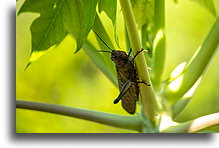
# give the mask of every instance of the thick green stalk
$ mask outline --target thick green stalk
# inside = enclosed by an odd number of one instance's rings
[[[67,107],[58,105],[43,103],[28,101],[17,100],[16,103],[16,108],[27,109],[32,110],[45,112],[63,115],[67,116],[74,117],[91,121],[104,124],[107,125],[116,127],[121,128],[133,130],[141,132],[143,122],[141,117],[139,116],[124,116],[113,114],[95,111],[88,110],[75,108],[71,107]]]
[[[155,89],[159,90],[161,82],[162,82],[162,75],[163,75],[166,53],[166,49],[165,30],[165,0],[155,0],[155,12],[154,21],[155,27],[154,25],[153,31],[155,35],[153,43],[153,53],[152,72],[152,79]]]
[[[216,50],[218,45],[219,29],[219,18],[218,16],[214,24],[210,31],[203,43],[196,52],[193,56],[192,58],[186,66],[184,70],[181,75],[178,76],[177,79],[171,82],[166,86],[165,93],[168,98],[174,99],[182,97],[195,83],[201,75],[202,75],[214,53]]]
[[[197,118],[183,123],[180,123],[179,125],[168,127],[170,128],[165,129],[162,131],[160,132],[165,133],[194,133],[209,127],[211,126],[218,125],[219,123],[219,113],[215,113],[208,115]]]
[[[130,0],[120,0],[120,2],[124,18],[128,33],[132,49],[133,49],[134,54],[138,52],[141,48],[140,40],[139,37],[136,23],[131,5]],[[144,109],[144,113],[151,121],[155,121],[156,116],[157,118],[159,108],[158,103],[155,96],[152,86],[148,86],[140,84],[140,92],[142,104]],[[151,84],[151,81],[147,70],[147,66],[145,58],[143,53],[142,53],[138,55],[135,60],[138,73],[140,80]]]

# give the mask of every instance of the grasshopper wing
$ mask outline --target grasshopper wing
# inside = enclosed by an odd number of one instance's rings
[[[136,82],[130,82],[131,84],[132,85],[127,85],[127,82],[131,80],[127,78],[130,78],[127,76],[122,75],[120,71],[117,70],[117,76],[119,84],[120,94],[123,94],[118,96],[121,97],[119,100],[121,99],[122,101],[122,106],[128,113],[133,114],[135,113],[136,107],[136,102],[138,99],[138,91],[137,84],[134,83]],[[125,84],[128,88],[123,89]],[[125,92],[122,91],[126,90],[125,91]]]

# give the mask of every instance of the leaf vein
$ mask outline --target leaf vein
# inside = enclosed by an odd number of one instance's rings
[[[42,48],[44,41],[45,43],[46,38],[48,35],[50,31],[54,24],[53,24],[55,21],[59,13],[60,9],[61,8],[63,3],[65,0],[61,0],[60,4],[57,10],[51,20],[51,22],[48,26],[46,30],[47,30],[45,34],[44,34],[42,39],[37,49],[39,50]]]

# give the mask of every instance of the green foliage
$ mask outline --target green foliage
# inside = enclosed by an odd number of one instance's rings
[[[76,117],[93,121],[116,127],[134,130],[140,132],[188,132],[189,127],[195,118],[218,112],[218,53],[217,49],[218,43],[218,31],[219,20],[216,8],[218,1],[211,0],[207,1],[200,0],[196,1],[200,6],[190,1],[171,0],[167,1],[141,0],[131,0],[133,10],[121,9],[130,1],[122,1],[118,6],[116,0],[111,1],[107,0],[53,0],[43,1],[25,0],[17,14],[26,12],[37,13],[39,17],[34,20],[33,14],[18,15],[17,23],[17,80],[17,98],[27,100],[32,97],[33,101],[60,104],[68,104],[68,106],[98,110],[101,112],[94,112],[88,110],[89,114],[83,111],[77,114],[80,109],[70,107],[72,117]],[[97,52],[97,50],[109,50],[103,43],[90,29],[94,29],[110,48],[114,49],[114,41],[118,44],[117,28],[122,26],[128,27],[123,30],[118,30],[123,50],[126,41],[127,48],[132,47],[135,54],[141,46],[149,50],[145,57],[140,55],[135,60],[138,71],[139,78],[148,82],[152,81],[150,87],[140,85],[141,101],[139,101],[137,114],[131,117],[126,114],[120,107],[111,103],[118,93],[114,87],[117,83],[114,65],[110,58],[110,54]],[[42,123],[34,118],[38,116],[36,112],[17,110],[17,132],[94,132],[98,131],[105,132],[130,132],[125,130],[119,130],[90,123],[88,129],[81,128],[88,123],[62,117],[40,114],[44,119]],[[29,64],[33,62],[46,52],[48,53],[41,58],[24,73],[23,69],[28,57],[27,49],[32,48]],[[26,129],[21,120],[27,118],[30,130]],[[215,132],[217,128],[208,128],[205,132]],[[145,59],[152,70],[148,74]],[[47,120],[52,121],[58,125],[47,126],[50,124]],[[122,120],[127,121],[127,126],[120,124]],[[124,17],[118,17],[120,12],[123,12]],[[77,45],[76,54],[71,54]],[[97,66],[94,67],[88,60],[92,61]],[[29,25],[30,27],[32,41],[30,40]],[[139,40],[139,31],[141,31],[141,41]],[[130,14],[134,14],[135,18],[131,19]],[[116,113],[109,116],[106,112]],[[120,117],[117,113],[126,115]],[[114,33],[114,40],[110,35]],[[77,52],[82,48],[84,52]],[[118,25],[115,20],[119,20]],[[102,14],[103,10],[106,15]],[[103,76],[98,70],[104,74]]]
[[[154,0],[131,0],[132,8],[133,6],[133,11],[135,16],[136,22],[137,23],[139,28],[141,28],[144,24],[151,25],[153,23],[154,11]]]
[[[98,67],[98,64],[105,63],[106,74],[107,73],[108,73],[112,76],[107,75],[109,74],[105,75],[113,82],[113,84],[117,86],[117,83],[115,70],[114,65],[109,59],[109,54],[107,54],[95,53],[94,56],[96,55],[96,56],[100,55],[103,56],[104,59],[100,62],[96,63]],[[113,44],[102,23],[98,15],[96,15],[94,23],[92,27],[101,37],[111,49],[115,49],[114,48]],[[96,37],[98,44],[100,48],[96,48],[96,50],[109,50],[103,42],[95,35],[94,36]],[[92,52],[86,52],[89,57],[91,53]],[[89,48],[88,49],[89,51]]]
[[[37,1],[33,0],[26,0],[19,11],[19,14],[25,12],[35,12],[40,14],[40,17],[35,20],[31,25],[32,41],[32,50],[31,57],[29,63],[33,62],[41,56],[47,50],[52,46],[60,43],[64,38],[68,34],[72,34],[75,38],[77,42],[77,46],[76,53],[81,48],[84,40],[87,36],[90,29],[93,24],[95,16],[95,11],[97,0],[39,0]]]
[[[114,38],[116,42],[118,47],[120,46],[119,43],[119,39],[117,33],[116,19],[117,5],[117,1],[115,0],[99,0],[98,4],[99,12],[100,14],[103,10],[111,20],[113,24],[114,28]]]
[[[117,1],[115,0],[99,0],[98,5],[99,13],[103,12],[101,11],[105,11],[105,12],[107,15],[111,20],[114,25],[116,22],[116,17],[117,5]]]

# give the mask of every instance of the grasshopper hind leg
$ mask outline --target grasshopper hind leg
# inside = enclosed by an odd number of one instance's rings
[[[129,89],[132,84],[131,80],[127,80],[129,81],[126,81],[121,90],[119,96],[115,99],[113,103],[116,104],[120,101],[125,94],[128,89]]]

